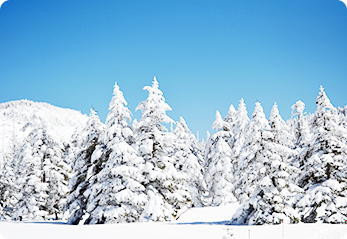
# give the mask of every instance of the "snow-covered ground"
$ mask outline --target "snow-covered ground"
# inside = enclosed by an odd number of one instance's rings
[[[219,207],[194,208],[189,210],[182,214],[176,222],[168,223],[144,223],[122,224],[96,225],[78,226],[66,225],[62,222],[50,223],[30,223],[0,222],[0,239],[4,238],[11,239],[24,239],[33,238],[37,239],[72,238],[80,239],[93,238],[116,238],[139,239],[220,239],[224,238],[265,239],[278,239],[282,238],[293,239],[334,239],[347,238],[347,225],[308,224],[266,226],[230,226],[226,225],[238,206],[237,204],[232,204],[227,206]],[[227,237],[228,234],[234,234]]]

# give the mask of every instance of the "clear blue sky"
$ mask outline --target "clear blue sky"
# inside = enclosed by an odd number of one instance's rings
[[[244,98],[251,116],[255,102],[260,101],[268,118],[273,103],[277,101],[282,117],[286,120],[290,117],[291,107],[298,99],[306,103],[306,111],[313,114],[320,84],[324,87],[333,105],[342,107],[347,104],[347,10],[345,5],[337,0],[294,0],[288,1],[276,0],[224,0],[205,1],[171,0],[146,1],[126,0],[122,1],[108,0],[99,1],[83,0],[36,1],[8,0],[0,8],[0,102],[23,99],[45,102],[62,107],[72,108],[88,114],[91,107],[95,107],[103,122],[108,112],[108,105],[112,96],[113,84],[117,81],[135,118],[139,118],[141,113],[135,113],[136,105],[147,97],[147,92],[142,90],[143,86],[152,84],[153,75],[157,77],[167,103],[174,109],[168,113],[175,121],[182,115],[193,132],[199,131],[204,138],[206,130],[210,130],[217,109],[225,116],[231,103],[237,108],[240,98]]]

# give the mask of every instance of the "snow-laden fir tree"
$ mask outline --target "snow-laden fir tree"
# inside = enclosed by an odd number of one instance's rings
[[[107,157],[102,169],[99,173],[92,177],[93,184],[88,190],[87,194],[90,195],[88,200],[87,211],[90,215],[86,222],[90,224],[111,223],[134,222],[138,221],[148,200],[147,196],[145,193],[145,187],[141,184],[145,181],[142,172],[144,161],[142,158],[137,156],[136,150],[131,146],[134,142],[134,135],[131,127],[129,123],[131,120],[131,111],[126,107],[127,103],[117,84],[115,84],[112,98],[109,107],[109,112],[106,121],[106,131],[104,137],[105,150]]]
[[[196,156],[201,167],[203,167],[204,163],[204,154],[205,144],[204,140],[200,140],[198,136],[199,132],[197,132],[197,134],[196,139],[194,134],[191,134],[194,138],[192,142],[192,151],[195,156]]]
[[[237,166],[237,159],[243,147],[245,140],[245,136],[244,131],[249,121],[249,119],[245,103],[244,104],[244,99],[241,99],[239,104],[238,109],[235,115],[235,119],[231,126],[232,126],[232,131],[234,135],[231,142],[233,143],[230,145],[232,149],[232,163]]]
[[[294,162],[294,164],[298,167],[303,164],[304,153],[306,152],[308,144],[309,145],[310,144],[312,135],[309,123],[310,117],[304,114],[305,105],[302,101],[298,100],[291,108],[292,108],[292,113],[291,120],[289,120],[289,124],[291,125],[293,133],[294,138],[293,140],[296,152],[296,157],[293,158]]]
[[[209,193],[210,205],[216,206],[223,205],[229,203],[236,202],[236,199],[232,193],[233,185],[233,173],[234,171],[232,163],[231,154],[231,149],[228,143],[230,139],[233,135],[229,128],[225,127],[227,124],[222,118],[218,110],[212,127],[216,130],[221,130],[211,135],[206,147],[206,157],[205,162],[206,162],[204,179],[205,179]]]
[[[93,154],[96,149],[100,145],[99,141],[101,136],[105,131],[105,127],[93,109],[91,109],[90,112],[89,119],[86,126],[80,134],[83,138],[79,140],[76,140],[76,144],[79,149],[72,159],[72,177],[69,183],[69,195],[67,199],[66,208],[70,215],[69,217],[68,224],[79,224],[83,217],[86,212],[88,197],[84,194],[89,186],[89,182],[88,171],[92,165],[91,159]],[[75,140],[78,137],[74,137]]]
[[[223,119],[219,111],[217,110],[216,112],[215,121],[213,122],[212,129],[219,130],[228,131],[232,131],[232,127],[235,120],[235,116],[236,112],[232,104],[229,108],[228,115]]]
[[[206,190],[206,186],[203,177],[203,171],[202,167],[199,163],[199,161],[203,162],[202,158],[201,151],[198,147],[199,143],[195,137],[191,132],[188,127],[183,117],[180,117],[180,121],[176,123],[174,134],[176,137],[174,141],[174,149],[172,157],[176,158],[175,167],[180,171],[186,174],[186,186],[189,190],[191,194],[192,202],[192,206],[203,206],[203,195]]]
[[[244,146],[246,133],[245,135],[245,131],[246,127],[247,126],[250,120],[247,112],[246,105],[243,98],[241,98],[233,123],[230,124],[233,133],[233,137],[228,140],[229,145],[232,151],[231,152],[231,162],[233,166],[233,172],[234,178],[232,182],[234,186],[232,191],[233,191],[234,196],[236,192],[237,194],[241,193],[235,187],[236,181],[239,179],[234,175],[241,175],[238,171],[239,166],[238,166],[240,158],[240,154]],[[229,112],[233,112],[233,111],[232,107],[231,110],[229,109],[228,116]],[[228,117],[231,119],[234,117]],[[237,199],[239,200],[238,196]]]
[[[122,141],[112,146],[112,150],[104,167],[96,176],[94,184],[90,187],[90,194],[87,211],[90,215],[85,224],[117,223],[128,222],[134,222],[138,221],[146,203],[148,201],[144,186],[142,185],[143,177],[140,170],[143,168],[143,162],[142,158],[138,157],[134,148],[124,141]]]
[[[291,108],[292,108],[292,114],[291,119],[295,119],[294,124],[294,128],[295,144],[301,147],[304,145],[308,145],[308,144],[310,140],[310,133],[309,122],[307,122],[307,118],[305,118],[305,112],[304,114],[305,105],[302,101],[298,100]]]
[[[264,146],[264,141],[268,140],[271,135],[269,132],[270,127],[268,122],[263,111],[261,104],[257,102],[251,119],[245,127],[241,134],[244,134],[240,137],[244,139],[242,150],[235,160],[237,164],[235,166],[234,175],[235,179],[233,192],[236,198],[242,202],[248,199],[253,193],[260,179],[257,176],[259,170],[263,165],[263,159],[265,158],[263,154],[265,145]]]
[[[62,160],[63,151],[63,147],[59,140],[53,135],[48,133],[46,127],[43,122],[36,122],[33,129],[21,150],[16,171],[17,179],[16,183],[19,189],[18,202],[18,206],[15,212],[12,216],[13,220],[40,221],[50,219],[58,219],[62,217],[68,191],[67,185],[70,177],[70,167]]]
[[[42,162],[40,156],[33,152],[33,150],[29,142],[27,140],[22,147],[20,151],[18,164],[16,169],[17,173],[17,178],[16,183],[18,187],[20,192],[17,199],[19,199],[17,209],[12,216],[12,220],[27,221],[40,221],[47,220],[48,216],[48,212],[46,210],[46,201],[48,197],[48,184],[45,182],[43,182],[42,171]]]
[[[271,140],[272,142],[287,147],[282,149],[283,153],[287,158],[292,157],[294,153],[292,149],[294,148],[294,136],[290,128],[282,118],[279,113],[278,107],[276,103],[275,103],[271,111],[269,120],[270,130],[271,134],[272,133],[273,137]]]
[[[174,158],[169,157],[172,152],[172,141],[174,137],[173,133],[168,131],[166,127],[161,123],[170,123],[174,121],[165,113],[172,109],[165,101],[163,94],[159,87],[158,82],[155,77],[151,86],[146,86],[142,89],[148,91],[148,98],[140,103],[135,110],[141,110],[142,117],[138,122],[134,121],[134,126],[136,130],[138,154],[145,160],[145,166],[143,170],[146,190],[149,200],[141,216],[140,221],[169,221],[174,219],[177,215],[178,210],[182,208],[191,201],[191,197],[186,185],[184,174],[178,171],[174,166],[175,162]]]
[[[290,165],[291,158],[294,154],[292,148],[292,137],[286,124],[280,116],[276,102],[272,109],[269,121],[270,127],[267,131],[267,137],[264,137],[262,143],[262,150],[256,153],[259,168],[255,170],[253,182],[257,182],[253,193],[249,199],[238,209],[231,220],[231,224],[248,224],[252,225],[271,224],[278,224],[282,221],[289,223],[295,223],[299,222],[300,218],[296,211],[294,210],[293,205],[296,201],[296,195],[302,192],[300,188],[294,184],[294,176],[298,174],[298,169]]]
[[[229,109],[227,114],[223,120],[228,123],[232,126],[234,125],[232,124],[234,124],[236,120],[236,116],[237,112],[235,109],[235,107],[231,104],[229,107]]]
[[[131,125],[128,123],[131,122],[131,111],[127,107],[127,102],[124,97],[123,93],[120,89],[117,83],[115,83],[113,92],[113,96],[109,104],[109,112],[106,121],[106,125],[107,129],[104,136],[104,144],[109,148],[109,144],[113,145],[118,142],[123,141],[127,142],[130,146],[133,144],[135,139],[133,131]]]
[[[0,220],[10,220],[11,216],[13,213],[17,205],[17,201],[18,188],[16,184],[16,179],[15,166],[17,165],[18,153],[20,150],[21,142],[20,144],[17,135],[16,137],[15,123],[13,120],[12,125],[12,130],[11,141],[10,152],[5,153],[3,148],[2,157],[2,163],[0,163]],[[11,113],[13,114],[13,110]]]
[[[16,199],[17,188],[15,182],[16,179],[14,171],[15,163],[15,158],[11,161],[5,162],[1,170],[0,179],[0,220],[5,219],[9,219],[14,211],[17,204],[17,197]]]
[[[88,133],[85,129],[87,124],[84,127],[80,128],[79,127],[77,128],[76,129],[71,137],[71,140],[67,142],[64,142],[64,160],[69,164],[71,168],[73,168],[75,163],[76,157],[75,158],[76,155],[80,150],[83,144],[85,138],[87,137]]]
[[[241,123],[236,121],[237,113],[234,106],[231,104],[229,107],[229,109],[227,115],[222,119],[224,120],[215,121],[213,127],[215,127],[221,130],[228,131],[232,131],[234,135],[239,132],[239,129],[236,128],[236,124]],[[230,137],[228,140],[228,144],[229,144],[231,148],[233,148],[235,143],[235,137]]]
[[[301,174],[298,181],[298,185],[306,191],[306,195],[295,205],[300,209],[300,213],[304,222],[311,222],[322,221],[326,223],[345,223],[347,219],[346,179],[347,151],[347,133],[345,128],[339,124],[338,116],[336,108],[331,104],[322,86],[316,101],[317,107],[311,124],[313,136],[312,141],[304,155],[303,162],[301,169]]]

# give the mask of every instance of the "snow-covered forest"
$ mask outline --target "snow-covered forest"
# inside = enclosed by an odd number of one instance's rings
[[[305,113],[305,104],[299,100],[293,105],[291,118],[286,121],[280,115],[277,104],[273,105],[270,116],[266,118],[260,102],[255,102],[255,109],[250,119],[243,98],[237,108],[231,105],[225,118],[217,111],[212,127],[214,131],[205,141],[198,138],[191,132],[183,117],[176,121],[166,114],[172,109],[166,102],[155,77],[151,85],[143,88],[149,96],[136,107],[143,117],[134,120],[119,85],[115,84],[106,122],[102,123],[95,111],[91,109],[89,117],[72,110],[59,108],[43,103],[37,103],[25,100],[0,104],[2,138],[0,186],[0,216],[2,221],[36,221],[62,220],[71,225],[174,221],[189,208],[219,207],[238,202],[240,206],[230,218],[230,225],[294,224],[319,222],[336,224],[347,223],[347,108],[334,108],[321,85],[316,100],[316,111],[312,114]]]

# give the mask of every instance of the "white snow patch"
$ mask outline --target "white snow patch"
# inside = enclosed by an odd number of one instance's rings
[[[61,222],[51,223],[29,223],[7,222],[0,222],[0,239],[4,238],[11,239],[48,239],[58,239],[81,238],[85,239],[92,238],[116,238],[139,239],[195,239],[220,239],[224,238],[243,239],[247,239],[250,232],[250,238],[255,239],[274,239],[283,238],[281,233],[284,233],[284,238],[289,239],[347,239],[347,229],[346,225],[338,225],[315,223],[317,224],[307,224],[301,223],[293,225],[284,224],[272,226],[268,225],[264,226],[231,226],[225,225],[225,221],[229,220],[239,205],[237,204],[230,204],[225,206],[216,207],[194,208],[190,209],[181,215],[179,219],[171,223],[133,223],[129,224],[125,223],[117,224],[78,226],[66,225]],[[234,235],[227,237],[228,233]]]

